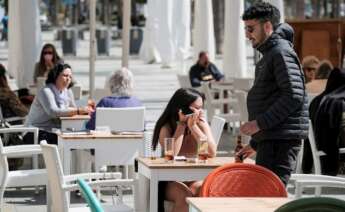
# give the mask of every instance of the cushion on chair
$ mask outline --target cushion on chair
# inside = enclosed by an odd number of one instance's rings
[[[287,197],[287,193],[285,187],[281,181],[274,173],[267,169],[263,167],[251,164],[233,163],[218,168],[211,172],[205,179],[201,189],[200,195],[203,197]]]

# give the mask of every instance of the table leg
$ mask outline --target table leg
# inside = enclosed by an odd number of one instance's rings
[[[65,175],[69,175],[71,170],[71,166],[70,168],[71,162],[71,150],[65,143],[63,146],[63,163],[64,173]]]
[[[150,212],[157,212],[158,210],[158,182],[157,175],[156,177],[153,173],[151,176],[150,183]]]
[[[137,175],[139,175],[137,185],[137,189],[138,189],[136,193],[137,195],[135,196],[136,200],[135,202],[136,204],[136,211],[139,211],[140,208],[140,212],[149,212],[148,206],[149,207],[148,203],[149,191],[149,179],[147,179],[144,175],[140,174]]]

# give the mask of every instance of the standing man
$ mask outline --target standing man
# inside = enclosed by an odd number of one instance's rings
[[[197,63],[193,65],[190,69],[189,75],[192,87],[197,87],[201,86],[201,82],[204,81],[219,81],[224,78],[224,76],[213,63],[209,61],[208,53],[204,51],[200,51]]]
[[[280,24],[280,11],[269,3],[261,2],[252,6],[245,11],[242,17],[245,23],[246,37],[251,41],[253,48],[256,48],[263,55],[261,60],[256,64],[254,85],[248,93],[247,102],[249,117],[249,121],[243,124],[240,129],[243,134],[248,135],[252,137],[250,144],[243,148],[236,156],[248,157],[256,152],[256,164],[260,165],[269,169],[279,176],[279,177],[285,185],[288,183],[291,173],[296,167],[296,160],[301,144],[301,139],[307,138],[308,130],[308,121],[307,98],[304,85],[304,78],[298,58],[292,46],[293,38],[293,30],[289,25],[284,23]]]

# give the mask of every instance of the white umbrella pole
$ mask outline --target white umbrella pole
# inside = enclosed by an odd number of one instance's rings
[[[122,41],[122,45],[123,43],[122,52],[122,67],[127,67],[128,69],[129,51],[129,47],[130,29],[130,25],[131,7],[131,0],[123,0],[123,18]]]
[[[95,82],[95,69],[96,49],[96,37],[95,33],[96,23],[96,0],[90,0],[90,46],[90,52],[89,71],[89,96],[91,100],[94,96]]]

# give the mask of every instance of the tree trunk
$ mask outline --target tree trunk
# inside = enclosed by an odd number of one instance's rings
[[[224,28],[225,8],[225,1],[223,0],[214,0],[212,1],[213,7],[213,15],[215,36],[216,46],[216,53],[218,54],[222,54],[223,50],[224,32]]]

